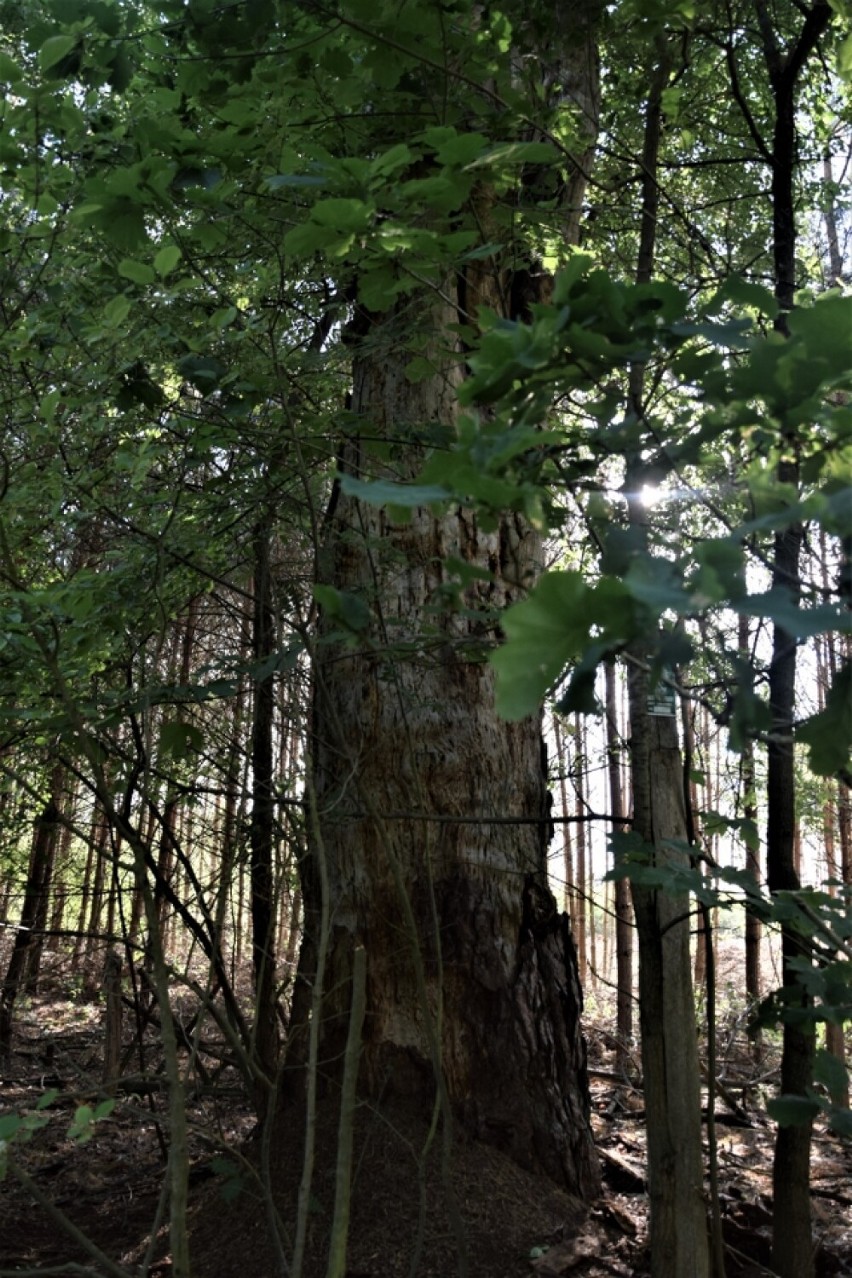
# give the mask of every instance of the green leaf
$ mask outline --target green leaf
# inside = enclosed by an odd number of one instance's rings
[[[591,642],[592,627],[608,629],[612,636],[623,633],[625,620],[632,616],[628,593],[621,583],[606,578],[594,587],[589,587],[580,573],[555,571],[544,574],[528,598],[514,605],[504,614],[503,627],[508,642],[489,657],[497,672],[497,709],[503,719],[517,720],[537,711],[543,698],[562,675],[569,661],[579,656]]]
[[[837,52],[837,64],[838,72],[842,79],[849,81],[852,80],[852,32],[841,42]]]
[[[567,688],[556,706],[560,713],[567,715],[572,713],[595,714],[600,711],[600,704],[596,694],[596,677],[599,664],[608,655],[609,645],[605,641],[587,647],[578,663],[572,669]]]
[[[436,372],[435,360],[420,356],[416,356],[406,364],[405,373],[406,380],[414,384],[435,376]]]
[[[102,317],[104,323],[111,328],[120,328],[125,321],[131,309],[131,299],[120,293],[111,299],[103,308]]]
[[[213,191],[222,181],[222,172],[218,167],[198,168],[186,167],[179,169],[172,181],[172,185],[177,191],[191,190],[195,188],[200,188],[206,191]]]
[[[739,823],[740,833],[744,844],[748,850],[755,853],[759,853],[761,844],[760,834],[754,821],[749,818],[742,818]]]
[[[170,755],[176,760],[182,759],[193,753],[200,753],[204,747],[204,737],[202,732],[194,725],[182,720],[176,720],[161,724],[159,736],[159,746],[161,753]]]
[[[214,356],[195,354],[190,354],[180,359],[177,366],[181,375],[202,393],[208,394],[215,390],[227,372],[225,365]]]
[[[825,1087],[830,1096],[836,1097],[844,1094],[848,1085],[849,1077],[848,1070],[844,1062],[828,1050],[820,1048],[816,1050],[813,1070],[814,1080]]]
[[[126,257],[119,262],[117,269],[119,275],[141,285],[147,285],[155,282],[156,274],[150,265]]]
[[[89,1141],[93,1135],[94,1112],[91,1106],[84,1104],[76,1108],[73,1120],[69,1126],[67,1135],[69,1139],[82,1143]]]
[[[792,1095],[784,1095],[772,1100],[767,1103],[767,1111],[770,1117],[782,1127],[797,1126],[804,1126],[812,1122],[818,1113],[820,1108],[819,1103],[811,1097]]]
[[[379,311],[389,309],[399,294],[411,289],[411,279],[401,278],[394,264],[382,263],[381,265],[367,269],[360,276],[358,282],[358,298],[368,310]]]
[[[220,330],[227,328],[232,324],[239,314],[237,308],[232,306],[217,309],[210,318],[210,323],[213,328]]]
[[[696,604],[702,607],[708,604],[744,596],[746,591],[744,556],[740,538],[710,538],[698,543],[695,553],[699,568],[691,587]]]
[[[732,302],[740,306],[754,309],[771,319],[775,318],[778,312],[778,303],[773,293],[763,286],[746,280],[735,273],[728,277],[709,303],[702,309],[702,313],[710,316],[717,315],[724,307],[726,303]]]
[[[350,474],[344,473],[338,475],[341,491],[348,496],[352,496],[376,506],[384,506],[391,505],[409,508],[439,504],[447,500],[450,496],[449,490],[438,485],[421,485],[400,483],[388,480],[364,481]]]
[[[0,82],[12,84],[18,83],[23,77],[23,72],[19,65],[6,53],[0,51]]]
[[[349,197],[335,197],[317,201],[311,212],[311,218],[317,225],[344,232],[365,232],[371,224],[375,213],[375,207],[371,202]]]
[[[275,174],[266,179],[268,187],[273,190],[284,188],[314,188],[328,185],[329,177],[323,174]]]
[[[129,198],[121,198],[97,204],[84,204],[75,211],[75,216],[89,221],[117,248],[124,251],[132,251],[147,241],[143,207]]]
[[[852,1111],[844,1106],[839,1106],[830,1104],[825,1107],[830,1127],[839,1135],[847,1140],[852,1140]]]
[[[412,163],[413,157],[409,146],[404,143],[397,143],[377,157],[371,164],[371,174],[385,178],[398,173],[406,168]]]
[[[809,747],[809,761],[811,769],[818,775],[832,776],[849,764],[852,751],[852,663],[847,663],[838,671],[827,693],[824,708],[797,728],[796,737]]]
[[[125,92],[129,86],[133,75],[134,65],[125,44],[121,44],[115,51],[111,61],[108,78],[109,84],[116,93],[121,94]]]
[[[182,251],[177,245],[167,245],[160,249],[156,254],[154,258],[154,267],[158,275],[164,278],[172,272],[182,257]]]
[[[799,608],[787,589],[783,587],[777,587],[765,592],[747,596],[741,600],[732,601],[732,607],[740,614],[770,619],[789,634],[797,638],[808,637],[834,630],[840,633],[849,633],[851,616],[844,611],[828,605],[818,605],[808,608]]]
[[[792,341],[801,348],[795,372],[801,377],[804,365],[817,375],[811,383],[813,390],[831,386],[839,379],[847,381],[852,373],[852,359],[849,354],[852,343],[852,297],[829,293],[819,298],[811,306],[800,306],[790,313],[788,320]]]
[[[557,164],[561,157],[556,147],[548,142],[506,142],[491,147],[475,159],[469,162],[467,167],[496,166],[503,163],[518,164]]]
[[[129,411],[139,403],[148,408],[158,408],[167,401],[164,391],[150,376],[141,361],[137,361],[123,371],[121,388],[116,397],[116,404],[123,411]]]
[[[245,1177],[239,1165],[232,1160],[217,1156],[210,1161],[209,1165],[214,1174],[222,1178],[222,1183],[219,1188],[220,1194],[224,1201],[229,1202],[234,1201],[243,1191],[246,1186]]]
[[[53,422],[56,412],[56,410],[63,401],[63,392],[58,390],[54,391],[47,391],[47,394],[42,396],[40,407],[40,412],[45,422]]]
[[[488,145],[486,137],[479,132],[457,133],[453,128],[437,127],[424,131],[423,140],[430,146],[435,148],[437,158],[441,164],[452,166],[468,165],[483,155]]]
[[[658,556],[647,555],[634,558],[624,578],[624,583],[636,600],[646,607],[655,619],[659,619],[666,611],[685,612],[691,611],[692,601],[683,586],[681,577],[674,564]]]
[[[369,627],[372,617],[369,607],[362,597],[350,592],[340,591],[328,585],[316,584],[313,588],[313,596],[329,617],[341,622],[346,629],[355,633],[363,632]]]
[[[23,1119],[18,1114],[10,1113],[11,1114],[0,1115],[0,1142],[8,1142],[12,1140],[22,1125]]]
[[[45,41],[39,52],[39,65],[42,72],[47,72],[58,66],[76,46],[78,42],[78,36],[70,34],[59,34],[51,37]]]
[[[296,258],[308,258],[318,251],[334,243],[339,239],[334,230],[317,224],[310,220],[291,229],[284,237],[284,247],[287,254]]]

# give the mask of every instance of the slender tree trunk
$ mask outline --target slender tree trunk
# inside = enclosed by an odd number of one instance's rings
[[[629,881],[620,877],[615,883],[617,1019],[616,1069],[625,1070],[629,1063],[629,1047],[633,1038],[634,977],[633,966],[633,923]],[[605,694],[608,772],[611,809],[615,816],[625,815],[621,778],[621,736],[618,725],[615,662],[607,661],[605,668]],[[614,823],[614,830],[624,833],[630,826]]]
[[[837,817],[838,835],[841,851],[840,868],[842,883],[847,887],[852,885],[852,806],[848,787],[841,781],[837,781]]]
[[[691,815],[690,827],[694,829],[695,815],[698,810],[697,786],[691,772],[695,769],[695,738],[693,709],[686,698],[680,698],[681,722],[687,773],[685,780],[685,803],[688,803]],[[695,926],[694,959],[694,985],[698,990],[703,986],[706,978],[707,936],[706,917],[704,911],[698,911]]]
[[[255,1106],[261,1121],[265,1115],[276,1074],[278,1057],[278,1022],[276,1009],[275,916],[274,884],[275,826],[273,783],[273,747],[275,683],[271,671],[255,681],[251,731],[252,805],[250,825],[252,951],[255,1001],[254,1054],[258,1075],[255,1090]],[[271,518],[270,514],[255,528],[252,644],[252,659],[258,667],[275,653],[275,629],[273,612],[270,556]]]
[[[226,933],[229,929],[232,947],[235,940],[236,929],[232,916],[230,929],[228,927],[228,915],[233,912],[232,899],[235,873],[239,874],[237,863],[238,837],[238,812],[240,796],[244,791],[241,787],[245,708],[248,689],[247,681],[244,675],[240,680],[234,705],[230,733],[221,838],[221,849],[215,909],[214,942],[220,957],[220,962],[224,963]],[[241,636],[239,659],[241,667],[247,660],[251,645],[250,629],[245,625]]]
[[[89,828],[89,835],[86,848],[86,858],[80,892],[80,903],[77,917],[75,942],[71,963],[71,973],[77,973],[85,950],[86,923],[88,912],[92,878],[95,864],[97,839],[99,827],[96,807]]]
[[[655,1278],[704,1278],[710,1271],[703,1185],[699,1068],[690,960],[689,901],[688,894],[654,890],[632,883],[632,890],[639,940],[639,996],[646,1117],[650,1203],[651,1271]],[[687,833],[683,794],[683,775],[675,717],[647,714],[648,680],[638,656],[630,672],[631,734],[634,798],[634,829],[652,849],[656,865],[689,863],[685,854],[666,846],[666,839],[685,840]]]
[[[285,969],[289,972],[293,971],[295,964],[301,922],[302,906],[302,898],[300,889],[296,888],[293,892],[289,915],[284,954],[284,961]]]
[[[755,911],[747,909],[745,917],[745,970],[746,992],[750,1012],[756,1009],[762,995],[761,972],[761,957],[762,929],[761,922]],[[749,738],[745,744],[741,760],[741,809],[743,818],[751,823],[755,832],[757,819],[757,790],[754,744]],[[738,648],[743,667],[751,680],[751,645],[748,618],[741,615],[738,624]],[[746,868],[753,880],[756,888],[760,888],[762,877],[759,841],[751,836],[746,843]],[[762,1053],[762,1034],[757,1024],[750,1020],[749,1031],[754,1057],[759,1060]]]
[[[829,791],[823,805],[823,836],[826,858],[826,871],[829,882],[828,891],[833,896],[837,896],[837,885],[840,880],[840,866],[838,862],[836,838],[835,839],[837,809]],[[844,1025],[835,1022],[825,1022],[825,1046],[845,1067],[846,1061],[846,1054]],[[849,1107],[849,1085],[847,1076],[846,1086],[832,1093],[831,1099],[837,1104]]]
[[[797,160],[796,119],[798,76],[832,18],[832,11],[826,0],[816,0],[806,14],[795,46],[783,51],[765,0],[754,0],[774,105],[774,121],[771,151],[771,184],[775,294],[781,310],[775,328],[787,335],[787,316],[793,307],[795,294],[796,240],[794,180]],[[795,890],[800,886],[796,865],[796,790],[792,730],[795,708],[797,637],[776,623],[774,627],[768,689],[772,729],[767,750],[767,877],[770,891]],[[782,1278],[810,1278],[814,1271],[810,1198],[811,1123],[778,1128],[773,1165],[773,1262]],[[812,1081],[815,1035],[806,1019],[799,1023],[788,1020],[784,1022],[781,1073],[781,1094],[804,1095]],[[804,528],[797,522],[775,533],[772,562],[772,589],[786,591],[796,607],[801,594],[800,559]],[[799,936],[788,926],[782,926],[783,983],[788,996],[806,1005],[808,999],[791,963],[804,957]],[[777,467],[777,480],[798,490],[800,480],[796,439],[791,435],[779,441],[785,451]]]
[[[119,877],[119,858],[121,850],[121,844],[120,837],[114,835],[111,841],[110,879],[107,894],[107,903],[106,934],[110,939],[108,943],[112,945],[112,938],[115,934],[115,923],[121,889]]]
[[[62,929],[64,916],[69,893],[68,883],[69,860],[74,832],[72,821],[75,819],[79,792],[78,784],[74,782],[68,800],[68,808],[69,822],[61,829],[54,873],[53,895],[50,919],[50,930],[56,934]]]
[[[589,948],[589,965],[587,975],[587,979],[592,989],[596,988],[598,971],[598,934],[597,921],[595,912],[596,906],[591,843],[591,831],[588,831],[588,926]]]
[[[828,266],[827,281],[828,287],[835,287],[841,283],[843,275],[843,256],[840,249],[840,239],[838,229],[837,189],[834,178],[832,155],[829,149],[823,157],[823,179],[825,186],[825,199],[823,213],[825,221],[828,252]]]
[[[177,891],[181,900],[190,902],[193,898],[193,869],[196,881],[204,882],[203,850],[200,841],[196,842],[196,818],[200,817],[199,826],[205,815],[204,809],[197,810],[189,805],[185,805],[179,816],[179,827],[176,844],[179,864],[178,877],[179,885]],[[164,932],[164,944],[167,939],[167,953],[173,953],[177,958],[188,953],[186,946],[196,944],[195,939],[191,939],[177,914],[173,914]]]
[[[612,982],[612,953],[614,924],[611,925],[611,919],[614,919],[614,895],[610,890],[609,882],[604,881],[602,885],[601,918],[601,950],[600,971],[604,981]]]
[[[56,839],[59,812],[52,797],[36,821],[32,848],[25,887],[20,919],[6,973],[0,992],[0,1061],[7,1062],[11,1051],[14,1005],[28,969],[29,952],[33,942],[33,929],[41,898],[46,884]]]
[[[795,865],[795,775],[792,735],[795,696],[796,638],[775,624],[769,680],[769,692],[772,721],[771,737],[767,750],[767,852],[768,884],[771,892],[799,890],[800,882]],[[813,1273],[810,1201],[810,1162],[811,1123],[778,1127],[773,1168],[773,1261],[783,1278],[806,1278]],[[804,1095],[812,1080],[814,1037],[812,1024],[784,1022],[780,1092],[784,1095]],[[802,530],[798,525],[776,534],[773,567],[773,587],[782,584],[798,600],[798,572]],[[782,927],[783,982],[789,996],[803,1005],[808,1001],[791,962],[804,956],[799,936],[790,927]]]
[[[576,903],[574,861],[570,825],[566,819],[561,826],[562,835],[564,888],[563,908],[574,926],[576,916]],[[566,741],[561,729],[558,718],[554,715],[553,723],[557,750],[561,812],[564,819],[570,816],[567,787],[568,753]]]
[[[89,914],[86,926],[85,955],[87,968],[86,975],[87,984],[100,979],[100,973],[96,976],[90,965],[95,951],[98,933],[100,932],[104,901],[104,888],[108,855],[110,830],[107,816],[103,811],[99,811],[92,872],[92,879]]]
[[[583,720],[579,714],[575,716],[574,780],[575,790],[575,812],[579,819],[576,829],[576,852],[575,867],[577,900],[576,923],[576,934],[580,981],[582,986],[586,980],[588,973],[587,922],[589,911],[586,849],[587,842],[585,788],[585,776],[587,764],[585,754],[585,737]]]
[[[65,780],[65,768],[58,764],[53,770],[51,781],[51,803],[57,815],[57,820],[46,843],[44,862],[38,867],[39,881],[33,884],[35,892],[31,942],[26,949],[25,969],[22,975],[22,986],[25,992],[30,995],[37,993],[44,943],[44,936],[52,891],[57,850],[62,834],[62,827],[59,823]]]
[[[688,894],[654,890],[630,881],[638,935],[640,1016],[647,1133],[650,1210],[651,1272],[654,1278],[707,1278],[710,1260],[703,1189],[699,1067],[690,957],[689,901]],[[669,838],[684,842],[688,836],[681,761],[675,716],[648,713],[647,651],[640,643],[633,646],[628,675],[630,713],[634,832],[640,835],[657,865],[687,863],[686,855],[666,845]],[[663,91],[669,79],[669,47],[662,38],[658,46],[659,62],[652,75],[644,129],[641,219],[636,277],[640,284],[652,278],[657,230],[659,195],[657,179]],[[630,523],[638,556],[648,552],[647,513],[640,500],[645,471],[641,456],[629,456],[625,483]],[[639,422],[644,419],[644,366],[636,363],[629,372],[629,409]]]
[[[181,803],[181,796],[178,790],[170,787],[166,795],[161,817],[155,895],[160,921],[160,930],[164,947],[168,951],[167,931],[168,905],[165,887],[171,882],[175,869],[175,852],[177,845],[178,814]],[[192,667],[192,658],[198,618],[198,598],[190,601],[183,623],[175,630],[173,655],[170,661],[173,669],[172,678],[176,677],[181,687],[189,684]],[[179,711],[178,720],[183,720],[183,714]]]

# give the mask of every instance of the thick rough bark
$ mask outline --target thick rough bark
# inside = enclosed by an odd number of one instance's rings
[[[532,582],[541,565],[540,539],[520,517],[510,516],[486,530],[471,510],[459,507],[440,517],[418,508],[408,523],[395,522],[389,513],[339,493],[326,519],[319,580],[370,606],[370,629],[358,630],[357,606],[355,647],[332,639],[339,620],[324,617],[314,661],[315,689],[311,774],[317,817],[312,848],[301,866],[305,928],[287,1066],[302,1061],[318,947],[326,949],[320,1031],[320,1071],[339,1074],[350,1004],[353,951],[362,945],[367,955],[366,1010],[360,1086],[373,1099],[394,1093],[416,1106],[430,1106],[435,1094],[469,1131],[582,1195],[595,1193],[599,1177],[592,1143],[576,956],[567,918],[559,913],[546,881],[547,797],[538,717],[507,726],[494,713],[494,673],[483,657],[498,636],[498,612]],[[360,427],[341,448],[340,468],[362,477],[413,478],[422,463],[422,443],[454,430],[464,353],[456,347],[457,322],[475,323],[478,305],[518,316],[542,296],[543,277],[533,262],[523,271],[509,254],[501,264],[472,260],[458,276],[384,314],[358,317],[351,410]],[[523,199],[533,200],[539,176],[562,218],[566,242],[576,242],[583,192],[597,126],[598,89],[593,27],[602,9],[597,0],[517,13],[513,55],[525,79],[534,48],[546,107],[573,101],[586,133],[568,175],[525,173]],[[504,238],[490,227],[495,195],[485,186],[474,190],[472,215],[485,241]],[[435,375],[412,384],[405,371],[413,352],[432,360]],[[476,570],[461,585],[446,566],[451,559]],[[321,935],[322,879],[328,883],[328,931]]]
[[[395,524],[385,511],[341,496],[334,513],[324,578],[368,601],[379,619],[358,651],[328,642],[317,650],[313,775],[325,856],[329,882],[331,923],[322,1042],[323,1069],[331,1068],[342,1052],[349,1009],[351,952],[362,943],[369,959],[361,1085],[374,1098],[392,1091],[431,1104],[435,1037],[448,1099],[468,1130],[580,1193],[591,1194],[599,1182],[590,1131],[584,1045],[579,1030],[581,999],[569,922],[557,909],[546,879],[547,797],[538,718],[510,725],[496,719],[492,668],[480,659],[495,630],[481,610],[506,605],[539,568],[540,539],[519,520],[506,519],[496,531],[484,532],[471,511],[458,508],[441,519],[418,509],[409,524]],[[428,423],[452,422],[456,407],[452,376],[410,385],[386,321],[372,335],[383,355],[358,364],[352,405],[371,434],[392,439]],[[449,557],[492,571],[495,579],[466,589],[467,615],[445,608]],[[317,877],[310,863],[303,868],[307,937],[316,944],[319,909]],[[346,453],[347,468],[362,471],[370,464],[354,445]],[[443,317],[434,313],[430,321],[440,333]],[[313,964],[305,950],[301,970]]]

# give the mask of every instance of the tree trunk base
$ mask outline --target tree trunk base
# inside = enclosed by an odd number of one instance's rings
[[[523,1170],[501,1152],[458,1132],[453,1142],[448,1176],[443,1175],[441,1130],[429,1142],[429,1124],[420,1111],[402,1104],[399,1098],[360,1105],[356,1118],[347,1273],[372,1278],[408,1278],[418,1254],[417,1278],[450,1278],[466,1271],[468,1278],[529,1278],[531,1249],[577,1235],[588,1217],[589,1206],[540,1177]],[[267,1217],[253,1190],[227,1206],[217,1194],[196,1218],[192,1248],[194,1271],[202,1278],[242,1278],[249,1272],[273,1275],[278,1272],[268,1240]],[[316,1158],[311,1190],[308,1235],[303,1278],[324,1278],[335,1188],[338,1106],[335,1102],[322,1105],[316,1132]],[[303,1152],[304,1112],[297,1100],[284,1105],[276,1119],[275,1197],[286,1235],[292,1240],[296,1230],[296,1207]],[[454,1206],[462,1223],[463,1255],[448,1221]]]

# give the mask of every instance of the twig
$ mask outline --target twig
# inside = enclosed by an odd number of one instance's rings
[[[358,1070],[366,1005],[366,950],[359,944],[353,956],[351,1012],[344,1061],[344,1069],[341,1094],[334,1206],[327,1272],[327,1278],[343,1278],[345,1270],[351,1200],[351,1170]]]

